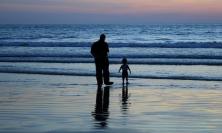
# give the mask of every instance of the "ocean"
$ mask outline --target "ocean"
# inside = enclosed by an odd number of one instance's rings
[[[110,49],[109,57],[110,61],[110,69],[112,77],[119,77],[120,75],[118,71],[123,57],[128,58],[129,64],[132,70],[132,78],[176,79],[193,80],[222,81],[222,71],[221,67],[222,63],[222,24],[176,25],[170,25],[0,25],[0,72],[7,73],[19,73],[42,74],[60,75],[95,76],[95,69],[92,56],[90,54],[90,48],[93,42],[97,41],[101,33],[105,33],[107,37],[107,41]]]

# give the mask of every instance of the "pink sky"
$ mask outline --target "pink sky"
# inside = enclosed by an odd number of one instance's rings
[[[222,0],[18,0],[0,0],[0,10],[2,13],[0,13],[0,18],[4,11],[5,14],[3,16],[8,13],[14,12],[19,13],[24,16],[33,15],[30,13],[41,14],[64,14],[68,13],[90,14],[98,14],[98,18],[102,14],[116,15],[120,16],[123,15],[127,15],[133,19],[133,16],[156,15],[160,15],[160,17],[164,17],[164,14],[173,14],[169,17],[176,19],[182,17],[179,15],[184,15],[187,17],[192,19],[196,17],[214,19],[218,21],[218,18],[222,17]],[[83,16],[77,16],[78,18]],[[9,19],[10,15],[8,18],[6,17],[5,18]]]

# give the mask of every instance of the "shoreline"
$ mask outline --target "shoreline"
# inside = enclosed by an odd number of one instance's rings
[[[166,77],[162,76],[163,77],[159,76],[130,76],[130,78],[139,79],[157,79],[162,80],[160,79],[165,80],[180,80],[197,81],[222,81],[222,79],[218,78],[211,78],[197,77],[181,76],[171,76]],[[31,71],[7,71],[9,72],[1,71],[0,69],[0,73],[5,73],[5,74],[9,73],[14,74],[22,74],[39,75],[43,75],[66,76],[73,76],[90,77],[95,77],[95,74],[90,74],[82,73],[84,74],[79,73],[75,73],[65,72],[64,73],[60,72],[56,73],[57,72],[44,72],[40,71],[35,72]],[[113,75],[111,73],[111,77],[116,78],[121,78],[121,75],[115,75],[117,74]]]

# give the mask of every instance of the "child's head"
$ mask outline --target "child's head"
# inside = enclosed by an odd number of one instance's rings
[[[125,58],[123,58],[122,61],[123,64],[127,64],[127,59]]]

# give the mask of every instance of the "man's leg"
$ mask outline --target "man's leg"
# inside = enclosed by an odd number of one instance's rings
[[[103,71],[104,83],[107,84],[110,82],[109,77],[110,76],[109,69],[109,62],[108,58],[106,58],[103,63]]]
[[[103,82],[102,73],[102,64],[101,60],[97,60],[99,59],[95,60],[96,68],[96,73],[97,85],[102,86]]]

